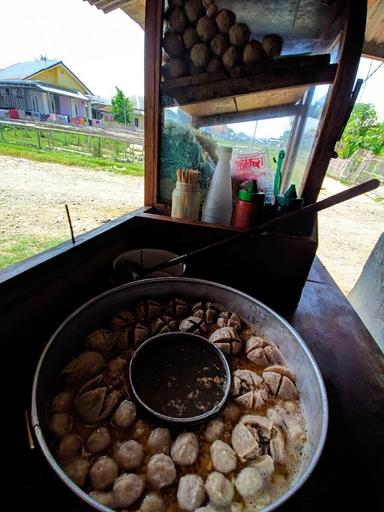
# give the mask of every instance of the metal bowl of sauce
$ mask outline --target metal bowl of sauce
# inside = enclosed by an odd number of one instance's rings
[[[229,366],[223,353],[214,345],[201,336],[196,334],[179,332],[171,332],[154,336],[143,343],[135,352],[130,362],[129,371],[130,386],[135,397],[142,407],[159,419],[167,422],[179,424],[188,423],[197,423],[208,419],[218,413],[227,399],[231,385],[231,376]]]

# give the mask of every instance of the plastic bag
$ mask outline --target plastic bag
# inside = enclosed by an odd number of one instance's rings
[[[236,193],[241,182],[246,181],[257,180],[258,190],[265,193],[265,203],[271,203],[273,199],[273,175],[268,162],[268,153],[266,149],[265,150],[249,153],[243,153],[235,155],[232,157],[231,171],[233,187],[234,192]]]

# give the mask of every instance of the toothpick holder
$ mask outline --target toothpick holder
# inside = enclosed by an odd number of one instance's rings
[[[176,186],[172,194],[172,204],[171,217],[182,218],[193,220],[199,220],[200,208],[200,193],[198,190],[198,185],[190,183],[185,183],[177,181]]]

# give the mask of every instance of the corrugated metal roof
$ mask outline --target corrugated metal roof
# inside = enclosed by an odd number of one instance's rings
[[[79,91],[61,88],[59,87],[53,86],[44,82],[39,81],[25,80],[0,80],[0,86],[16,86],[16,87],[41,90],[47,92],[64,96],[71,97],[83,100],[89,101],[89,99],[81,93]]]
[[[57,87],[53,87],[49,84],[37,83],[39,89],[40,89],[46,92],[53,93],[66,96],[88,101],[88,99],[81,93],[77,91],[71,91],[63,89]]]
[[[83,0],[85,1],[101,10],[106,14],[115,10],[119,8],[122,10],[137,23],[144,29],[145,17],[145,0]]]
[[[12,80],[25,79],[35,74],[60,63],[62,61],[56,60],[38,60],[40,61],[21,62],[0,70],[0,79],[3,80],[3,79]]]
[[[365,40],[363,50],[363,55],[369,57],[384,60],[384,0],[368,0],[367,22],[366,23]]]

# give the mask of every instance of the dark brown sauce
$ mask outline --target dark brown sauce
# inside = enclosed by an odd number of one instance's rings
[[[139,351],[132,367],[132,378],[137,394],[145,404],[155,411],[166,416],[189,418],[201,415],[213,409],[223,398],[227,382],[226,373],[219,355],[206,342],[193,338],[175,336],[171,338],[167,337],[155,343],[145,346]]]

